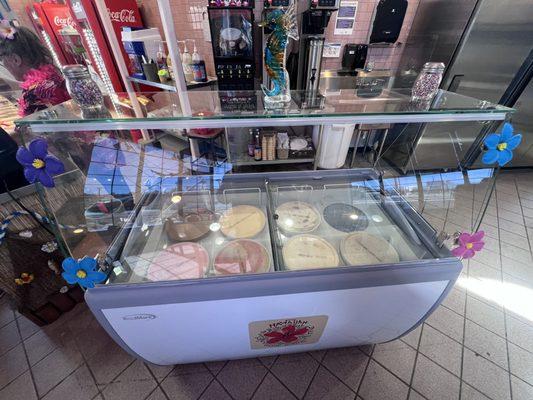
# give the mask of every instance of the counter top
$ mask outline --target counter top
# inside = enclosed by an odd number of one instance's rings
[[[503,120],[513,109],[453,93],[440,90],[430,103],[423,104],[411,102],[409,90],[394,91],[384,90],[378,95],[370,98],[353,89],[348,89],[326,94],[323,108],[302,108],[295,102],[294,98],[303,97],[301,93],[293,92],[293,101],[288,109],[272,111],[264,109],[262,91],[227,92],[219,91],[192,91],[185,94],[192,111],[189,115],[182,112],[177,92],[138,93],[143,99],[140,113],[137,117],[132,110],[130,96],[125,93],[105,97],[105,109],[87,114],[89,110],[83,110],[72,100],[36,113],[15,122],[19,126],[31,126],[33,132],[117,129],[185,129],[192,128],[268,126],[295,126],[356,123],[413,123],[455,121],[474,121]]]

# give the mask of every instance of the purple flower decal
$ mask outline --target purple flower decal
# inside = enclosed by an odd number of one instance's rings
[[[62,266],[64,271],[62,274],[63,279],[70,284],[75,284],[77,283],[84,288],[94,288],[95,284],[103,282],[106,278],[106,274],[98,270],[98,264],[95,258],[85,257],[80,260],[76,260],[72,257],[68,257],[63,261]]]
[[[48,154],[48,146],[46,141],[40,137],[31,141],[27,149],[21,146],[17,151],[16,158],[19,163],[24,166],[24,174],[29,183],[34,183],[39,181],[46,187],[50,188],[55,186],[53,179],[53,176],[64,172],[64,164],[58,159],[55,156]]]
[[[458,239],[459,247],[454,248],[451,252],[455,257],[459,257],[465,259],[471,258],[479,251],[484,247],[484,242],[482,241],[484,237],[484,231],[479,231],[471,235],[465,232],[461,233]]]
[[[521,142],[522,136],[521,134],[513,135],[514,129],[511,123],[505,123],[501,134],[493,133],[487,136],[484,143],[486,148],[488,149],[485,153],[482,158],[483,163],[488,164],[498,163],[499,166],[503,166],[513,159],[513,150],[517,148]]]

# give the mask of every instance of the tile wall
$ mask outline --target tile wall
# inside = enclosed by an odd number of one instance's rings
[[[207,0],[170,0],[177,35],[179,39],[187,38],[195,40],[199,51],[205,59],[209,75],[214,73],[211,43],[204,40],[202,25],[202,18],[207,18],[206,9]],[[403,45],[407,38],[420,0],[410,0],[402,29],[398,42],[394,46],[386,47],[374,47],[369,50],[369,60],[374,61],[376,69],[391,69],[395,70],[399,63],[403,49]],[[359,0],[355,28],[351,36],[334,36],[334,29],[336,13],[332,15],[326,34],[326,42],[333,43],[367,43],[370,31],[373,14],[379,0]],[[162,33],[162,28],[156,0],[141,0],[140,5],[141,12],[146,26],[151,27],[158,27]],[[334,59],[330,58],[324,60],[323,69],[335,69],[341,68],[341,57]],[[341,56],[343,50],[341,47]]]

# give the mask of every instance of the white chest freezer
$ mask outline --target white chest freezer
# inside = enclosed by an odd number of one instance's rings
[[[391,341],[413,330],[439,305],[460,274],[462,263],[437,243],[435,230],[393,188],[389,187],[370,170],[315,171],[161,178],[144,196],[107,253],[107,262],[113,269],[108,281],[86,292],[87,303],[105,329],[126,351],[149,362],[162,365],[255,357]]]

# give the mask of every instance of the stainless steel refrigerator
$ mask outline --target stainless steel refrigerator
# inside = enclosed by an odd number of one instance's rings
[[[441,87],[447,90],[516,108],[518,112],[511,118],[516,131],[523,134],[523,142],[509,166],[533,166],[533,94],[531,80],[533,73],[533,4],[531,0],[468,0],[460,1],[438,0],[421,0],[408,40],[405,47],[396,81],[398,86],[409,86],[424,63],[430,61],[445,62],[447,68]],[[473,125],[470,130],[461,132],[461,146],[469,148],[464,154],[463,165],[470,165],[478,159],[484,136],[497,129],[497,125],[480,127]],[[438,150],[434,140],[424,140],[424,136],[435,137],[436,133],[432,131],[430,135],[422,133],[415,144],[418,153],[433,153]],[[424,127],[424,131],[439,129],[438,125]],[[455,154],[449,163],[456,165]]]

